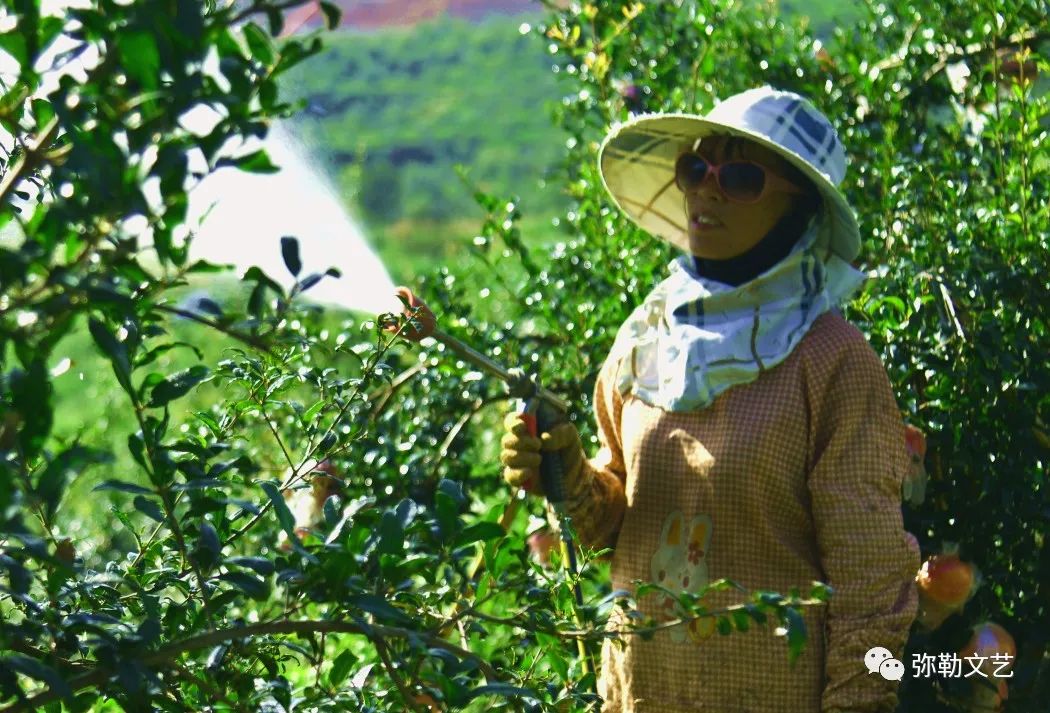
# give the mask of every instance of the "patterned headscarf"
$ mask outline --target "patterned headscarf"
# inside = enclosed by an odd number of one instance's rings
[[[814,220],[787,257],[762,274],[736,288],[698,275],[690,255],[681,255],[669,264],[670,275],[658,284],[622,325],[613,346],[612,357],[619,360],[616,385],[622,395],[631,393],[650,405],[670,411],[691,411],[705,408],[731,386],[749,383],[786,358],[820,315],[839,306],[863,284],[866,276],[837,256],[821,256],[817,248],[827,223]]]

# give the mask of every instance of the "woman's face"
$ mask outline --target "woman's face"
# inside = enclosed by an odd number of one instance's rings
[[[691,253],[699,257],[709,259],[728,259],[747,252],[764,237],[776,223],[792,209],[794,196],[783,191],[768,189],[757,202],[745,203],[729,199],[722,193],[712,175],[708,175],[700,186],[683,194]],[[785,176],[785,161],[775,153],[755,143],[738,139],[727,147],[728,136],[711,136],[703,139],[697,152],[716,165],[732,159],[749,160],[760,164],[781,176]]]

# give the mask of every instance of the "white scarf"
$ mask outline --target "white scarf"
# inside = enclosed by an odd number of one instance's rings
[[[681,255],[669,264],[670,275],[657,285],[619,329],[610,357],[618,360],[616,385],[622,396],[631,393],[648,404],[670,411],[693,411],[705,408],[731,386],[749,383],[787,357],[820,315],[837,307],[860,287],[867,277],[834,254],[822,261],[817,245],[820,222],[814,221],[785,258],[754,279],[735,287],[705,278],[697,273],[691,255]]]

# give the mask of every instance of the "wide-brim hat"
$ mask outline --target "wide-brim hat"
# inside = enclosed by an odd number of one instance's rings
[[[832,125],[808,100],[792,92],[779,91],[767,86],[734,95],[718,104],[706,115],[675,113],[644,114],[612,127],[600,147],[598,163],[604,186],[619,207],[638,227],[689,252],[689,238],[682,196],[674,181],[674,164],[681,151],[692,148],[698,139],[711,135],[727,135],[743,137],[776,152],[810,179],[823,197],[820,238],[825,247],[849,263],[860,252],[860,236],[854,213],[837,187],[845,175],[846,153]]]

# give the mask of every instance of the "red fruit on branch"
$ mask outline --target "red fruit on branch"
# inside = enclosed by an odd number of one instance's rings
[[[310,488],[286,489],[283,494],[288,506],[295,518],[295,533],[300,539],[311,533],[311,529],[320,525],[324,517],[323,510],[325,501],[331,496],[339,494],[342,484],[338,471],[326,460],[318,464],[309,476]],[[288,552],[291,548],[291,543],[283,531],[279,536],[279,548]]]
[[[960,651],[959,655],[962,659],[977,657],[983,658],[978,667],[989,678],[1006,675],[1013,666],[1017,651],[1014,639],[1002,626],[989,621],[981,623],[973,627],[973,634],[967,645]]]
[[[955,554],[933,555],[924,562],[916,578],[920,592],[933,601],[950,606],[962,606],[969,598],[975,584],[975,571],[973,565],[963,561]]]
[[[968,710],[972,713],[995,713],[1002,710],[1002,704],[1008,697],[1008,688],[1005,680],[999,679],[997,686],[994,681],[987,680],[980,676],[974,676],[971,680],[972,691],[970,704]]]
[[[419,341],[431,335],[437,327],[436,317],[426,304],[416,296],[408,287],[400,286],[396,288],[396,293],[405,305],[403,315],[412,319],[401,329],[400,336],[412,341]],[[385,331],[397,333],[398,328],[397,324],[388,324],[383,327]]]
[[[558,535],[548,528],[541,528],[533,533],[527,538],[527,542],[532,558],[541,565],[546,566],[550,565],[551,553],[559,548],[560,539]]]
[[[925,498],[927,478],[924,462],[926,451],[926,441],[923,432],[915,426],[909,424],[905,425],[905,442],[906,450],[910,459],[910,466],[903,479],[902,486],[902,495],[904,500],[914,505],[921,505]]]
[[[907,450],[911,458],[921,460],[925,457],[927,449],[925,435],[920,429],[910,424],[905,424],[905,441]]]
[[[323,514],[323,506],[328,497],[338,494],[341,488],[341,482],[340,473],[326,460],[318,464],[311,475],[311,491],[313,498],[312,524],[319,523]]]
[[[961,611],[979,584],[979,574],[972,564],[960,560],[957,554],[951,552],[932,556],[925,561],[916,576],[915,580],[918,587],[920,608],[918,618],[920,624],[931,630],[938,628],[951,614]]]

